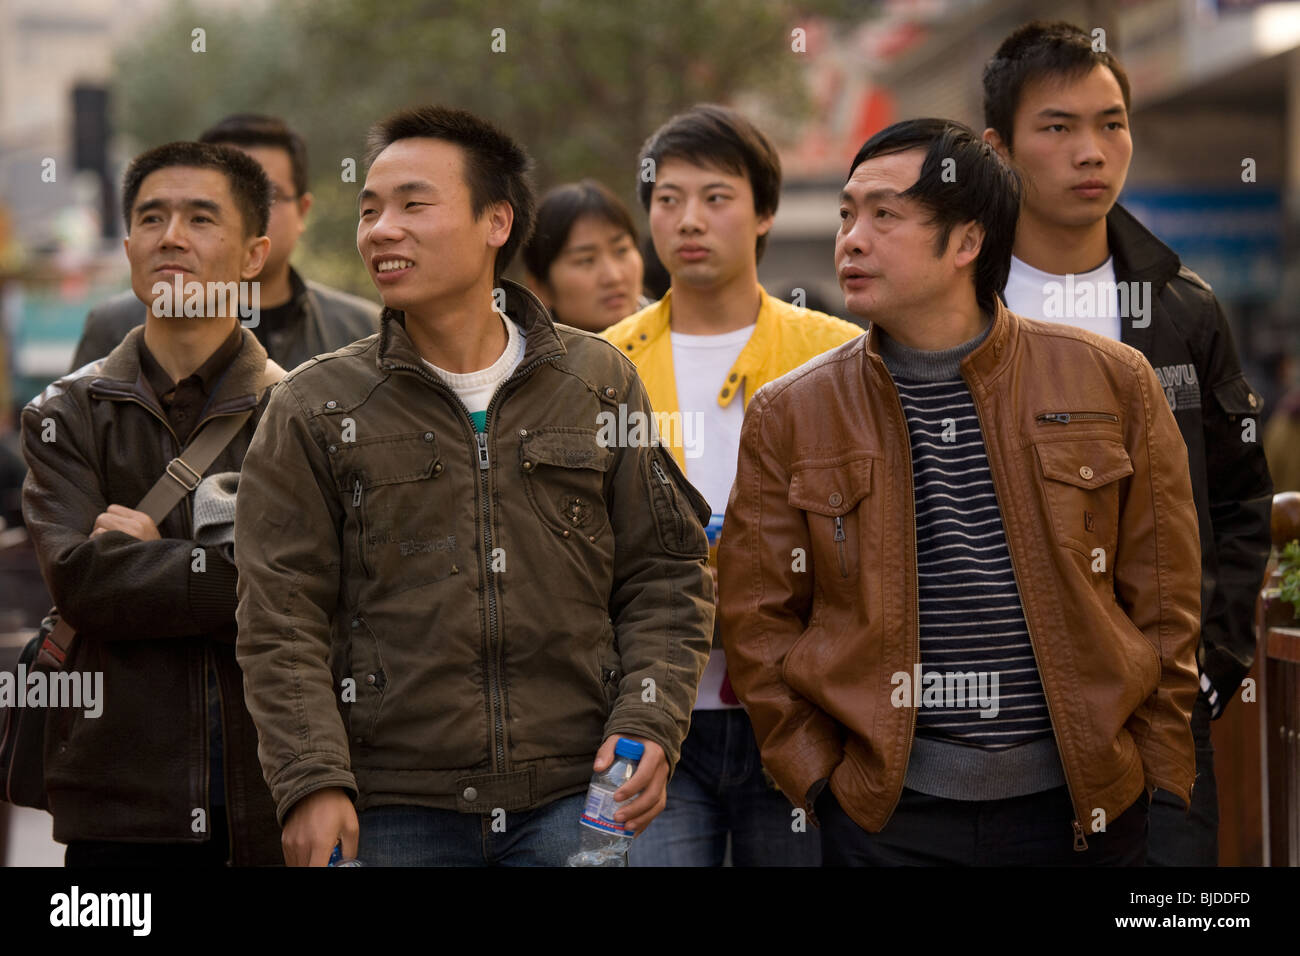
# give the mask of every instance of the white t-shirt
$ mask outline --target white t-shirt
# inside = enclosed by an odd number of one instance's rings
[[[686,460],[686,477],[708,501],[714,516],[723,514],[735,477],[741,428],[744,416],[744,394],[736,394],[725,408],[719,405],[718,396],[733,366],[754,332],[755,326],[750,325],[735,331],[713,335],[692,335],[670,332],[678,405],[682,418],[679,426]],[[712,652],[699,685],[695,710],[735,709],[738,705],[722,702],[719,692],[725,672],[724,652],[715,648]]]
[[[525,339],[522,329],[513,321],[503,315],[502,319],[507,331],[507,344],[502,354],[488,368],[468,373],[451,373],[423,359],[424,364],[442,378],[460,398],[469,412],[477,430],[482,431],[487,409],[498,386],[517,368],[524,353]]]
[[[1121,338],[1121,318],[1112,255],[1098,268],[1085,273],[1063,276],[1041,271],[1013,256],[1004,296],[1008,307],[1013,312],[1031,318],[1071,325],[1117,340]]]
[[[678,405],[682,418],[679,428],[684,447],[687,478],[707,500],[714,514],[723,514],[735,477],[740,434],[744,416],[744,395],[736,394],[725,408],[719,405],[718,396],[730,371],[754,332],[754,325],[715,335],[692,335],[670,332]]]

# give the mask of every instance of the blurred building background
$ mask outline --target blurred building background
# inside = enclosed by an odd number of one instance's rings
[[[1121,201],[1213,286],[1231,322],[1246,371],[1273,408],[1283,386],[1276,369],[1284,356],[1297,354],[1300,318],[1300,90],[1300,3],[1261,3],[1248,0],[1082,0],[1044,3],[1027,0],[950,0],[946,2],[880,4],[878,15],[834,36],[810,69],[819,107],[809,121],[816,133],[806,132],[787,154],[791,178],[789,211],[802,238],[796,251],[808,271],[825,257],[818,246],[817,224],[833,220],[835,198],[857,144],[883,124],[920,115],[947,116],[983,130],[981,70],[1002,39],[1018,25],[1035,18],[1065,19],[1088,31],[1100,27],[1128,74],[1132,91],[1133,161]],[[1243,161],[1254,160],[1254,182],[1243,182]],[[836,293],[833,275],[825,294]]]
[[[360,169],[368,123],[402,106],[435,101],[479,111],[515,134],[536,157],[539,188],[590,175],[606,181],[643,219],[634,194],[636,152],[646,136],[671,114],[698,101],[728,102],[754,119],[781,147],[787,182],[759,277],[770,292],[843,314],[832,263],[837,195],[854,152],[869,135],[895,120],[924,115],[951,116],[982,130],[981,67],[1007,32],[1033,17],[1068,19],[1088,30],[1101,26],[1132,80],[1134,159],[1122,201],[1216,288],[1233,327],[1247,374],[1273,405],[1300,359],[1300,4],[1215,0],[915,0],[638,0],[613,4],[562,0],[527,6],[504,0],[384,0],[0,0],[0,665],[10,661],[49,605],[21,526],[18,490],[23,471],[15,428],[20,407],[67,367],[88,308],[128,284],[117,189],[127,160],[145,147],[195,135],[227,113],[253,111],[282,115],[307,138],[316,203],[294,263],[312,278],[376,298],[354,249],[357,182],[345,177],[349,159]],[[59,862],[61,854],[40,837],[24,844],[22,859]],[[1241,181],[1246,159],[1254,160],[1255,182]]]
[[[175,2],[160,0],[69,0],[54,10],[39,0],[0,0],[0,270],[10,275],[1,301],[10,348],[4,402],[23,401],[65,368],[87,304],[126,284],[117,184],[129,156],[160,141],[190,137],[229,111],[256,110],[285,115],[308,139],[316,204],[297,262],[314,278],[374,296],[353,248],[355,189],[340,176],[344,159],[360,161],[367,123],[399,106],[433,99],[481,111],[517,134],[537,158],[539,186],[594,174],[635,206],[633,160],[642,139],[668,115],[699,100],[726,101],[752,115],[781,146],[787,185],[760,276],[772,292],[789,296],[796,287],[830,311],[842,311],[830,259],[836,197],[852,155],[868,135],[898,118],[940,114],[982,128],[981,67],[1008,31],[1032,17],[1057,17],[1104,30],[1133,82],[1134,159],[1123,201],[1215,287],[1230,315],[1249,369],[1270,399],[1276,392],[1272,365],[1294,345],[1295,318],[1288,306],[1300,290],[1293,248],[1300,214],[1300,4],[1239,0],[929,0],[858,2],[843,0],[627,3],[610,9],[573,0],[554,0],[531,13],[503,0],[294,0]],[[1242,183],[1242,161],[1254,159],[1256,182]],[[493,52],[494,29],[503,30],[504,52]],[[42,179],[51,160],[56,179]]]

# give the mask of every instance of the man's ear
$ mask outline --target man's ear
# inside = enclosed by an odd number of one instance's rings
[[[270,239],[266,236],[260,236],[247,241],[240,273],[241,280],[250,280],[256,277],[262,270],[265,265],[270,250]]]
[[[299,213],[298,234],[300,237],[306,228],[306,218],[314,203],[314,197],[312,193],[307,192],[301,193],[296,201]]]
[[[488,245],[495,248],[500,248],[506,243],[510,236],[513,223],[513,209],[510,203],[503,200],[496,203],[488,210],[489,222]]]
[[[996,130],[990,127],[984,130],[982,136],[983,141],[993,147],[994,149],[1004,161],[1010,164],[1012,160],[1010,149]]]
[[[768,234],[774,222],[774,214],[770,213],[760,217],[757,221],[757,236],[763,236]]]
[[[957,244],[954,259],[954,264],[959,270],[976,261],[980,253],[985,235],[984,227],[974,220],[954,228],[954,240]]]

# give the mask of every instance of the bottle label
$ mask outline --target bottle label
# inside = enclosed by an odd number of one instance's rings
[[[614,835],[629,836],[633,835],[623,825],[614,821],[613,816],[619,805],[614,799],[615,790],[592,784],[589,789],[586,804],[580,820],[581,824],[596,830]]]

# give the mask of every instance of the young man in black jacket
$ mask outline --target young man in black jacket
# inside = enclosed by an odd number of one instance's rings
[[[296,245],[306,226],[306,218],[314,200],[308,189],[307,149],[303,138],[278,118],[253,114],[238,114],[226,117],[200,134],[199,142],[233,146],[257,160],[272,184],[271,210],[266,233],[271,243],[265,266],[256,278],[260,285],[258,322],[248,326],[274,361],[289,370],[317,354],[332,351],[378,330],[379,306],[373,302],[305,279],[289,264]],[[131,329],[145,321],[144,308],[130,289],[94,308],[89,314],[71,366],[73,371],[111,351]]]
[[[1010,273],[1003,296],[1011,311],[1033,318],[1069,323],[1118,340],[1141,351],[1155,369],[1186,444],[1199,523],[1202,555],[1202,638],[1198,655],[1201,689],[1191,720],[1197,751],[1197,779],[1190,813],[1170,794],[1158,790],[1151,801],[1149,859],[1152,865],[1217,865],[1218,810],[1209,722],[1220,715],[1248,672],[1254,656],[1253,609],[1270,547],[1271,480],[1257,433],[1262,402],[1241,371],[1231,332],[1211,288],[1117,202],[1133,155],[1129,127],[1130,88],[1124,70],[1111,52],[1095,49],[1091,35],[1068,23],[1032,22],[1006,38],[984,70],[985,138],[1026,180]]]
[[[23,509],[46,583],[63,617],[77,632],[66,670],[102,681],[98,713],[63,707],[52,713],[45,730],[45,780],[55,839],[67,844],[67,865],[170,866],[272,865],[283,861],[274,807],[258,766],[256,733],[246,708],[235,648],[236,571],[233,562],[233,497],[230,492],[268,396],[266,351],[238,319],[238,297],[224,291],[259,274],[267,254],[270,184],[258,163],[231,147],[182,142],[151,149],[130,163],[124,179],[125,242],[137,304],[149,317],[105,358],[55,382],[22,412],[23,447],[29,470],[23,490]],[[198,482],[181,451],[226,416],[249,415]],[[138,504],[164,470],[192,492],[156,523]],[[176,284],[184,288],[187,308],[168,293]]]

